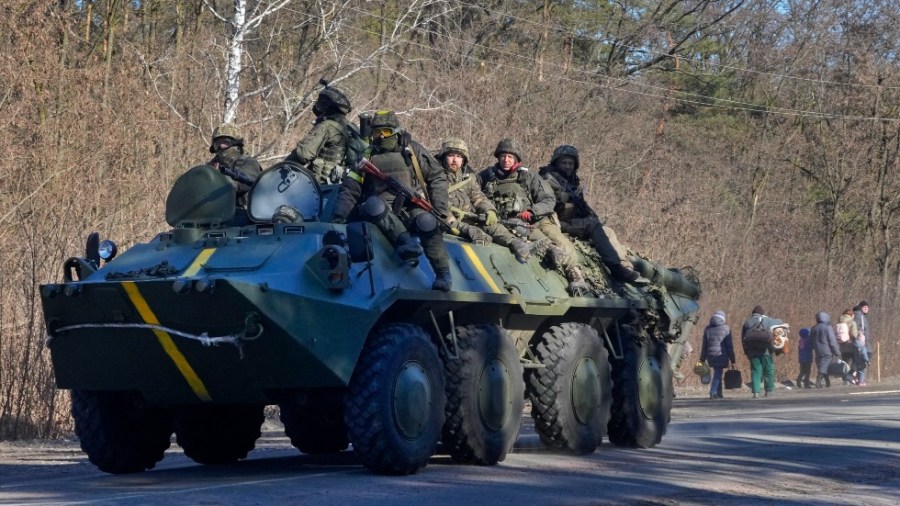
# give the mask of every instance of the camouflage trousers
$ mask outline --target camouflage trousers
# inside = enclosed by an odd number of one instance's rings
[[[480,243],[486,243],[493,242],[499,245],[508,247],[518,238],[504,226],[498,223],[480,226],[464,222],[459,224],[460,234],[473,242]]]
[[[449,269],[449,258],[440,228],[428,233],[421,233],[416,226],[416,217],[426,212],[419,208],[403,209],[401,217],[390,211],[379,219],[373,221],[392,244],[396,244],[400,236],[404,233],[410,233],[418,237],[428,260],[435,272]]]
[[[573,244],[562,232],[556,213],[552,213],[537,222],[528,237],[529,241],[538,241],[547,238],[562,250],[565,254],[565,258],[562,266],[567,272],[573,268],[578,266],[576,250]]]
[[[621,265],[629,269],[634,269],[633,264],[629,261],[627,252],[618,240],[614,231],[609,227],[603,226],[598,219],[590,217],[574,218],[562,223],[562,230],[575,237],[589,240],[600,255],[604,263],[608,265]]]

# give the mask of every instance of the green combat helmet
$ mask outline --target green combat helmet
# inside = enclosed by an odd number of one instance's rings
[[[503,138],[498,144],[493,155],[498,159],[502,153],[509,153],[516,157],[517,161],[521,162],[522,158],[521,151],[518,144],[514,139],[508,138]]]
[[[380,128],[392,128],[396,129],[400,128],[399,119],[394,111],[377,111],[373,116],[370,124],[373,129]]]
[[[332,84],[327,79],[323,79],[319,81],[323,88],[319,93],[319,99],[325,98],[333,103],[341,113],[348,114],[351,112],[352,108],[350,101],[345,90],[337,86]]]
[[[451,138],[444,141],[440,149],[437,153],[437,158],[442,158],[450,153],[457,153],[461,155],[467,164],[469,157],[469,151],[467,145],[463,140],[456,138]]]
[[[226,122],[220,124],[214,129],[211,137],[212,141],[209,149],[210,153],[216,153],[219,149],[216,142],[216,139],[227,138],[232,139],[231,146],[243,147],[244,141],[242,134],[239,128],[232,123]]]
[[[550,165],[555,165],[558,159],[564,156],[568,156],[573,158],[575,163],[575,170],[579,169],[580,160],[578,151],[576,147],[568,144],[564,144],[555,148],[551,156]]]

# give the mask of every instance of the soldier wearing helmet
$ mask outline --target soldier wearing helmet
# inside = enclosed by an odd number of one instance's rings
[[[444,141],[436,155],[445,169],[448,178],[450,210],[462,235],[474,242],[488,243],[495,241],[499,244],[510,248],[520,262],[525,262],[530,255],[531,247],[527,241],[517,237],[498,221],[498,216],[494,206],[481,190],[476,175],[468,163],[469,155],[468,147],[462,139],[451,138]],[[482,216],[483,229],[476,225],[477,216]]]
[[[239,208],[246,209],[247,201],[246,195],[252,186],[244,182],[239,182],[228,172],[237,172],[255,181],[262,172],[261,166],[256,159],[244,153],[244,139],[238,127],[232,123],[222,123],[214,129],[209,150],[215,156],[207,163],[231,177],[236,192],[236,201]]]
[[[343,178],[333,209],[333,222],[343,223],[358,205],[357,214],[362,218],[377,225],[394,246],[398,256],[412,265],[417,265],[419,256],[424,252],[434,270],[436,278],[432,286],[435,290],[447,291],[451,289],[452,280],[449,267],[449,258],[438,221],[430,214],[414,204],[394,195],[383,181],[352,167]],[[384,173],[395,178],[418,193],[426,196],[437,212],[444,216],[449,215],[447,178],[439,162],[422,146],[409,138],[408,134],[401,129],[397,115],[392,111],[377,111],[370,121],[372,136],[370,161]],[[421,246],[417,240],[412,235],[418,236]]]
[[[351,126],[347,122],[346,116],[352,109],[349,99],[345,91],[323,79],[319,82],[322,87],[312,108],[316,118],[313,123],[313,128],[304,138],[299,141],[296,147],[285,160],[298,163],[310,169],[319,183],[330,184],[339,182],[348,166],[356,162],[356,160],[347,160],[350,131]]]
[[[562,231],[582,239],[588,239],[600,255],[603,262],[610,270],[615,278],[627,282],[644,281],[634,269],[632,263],[624,257],[624,250],[618,243],[612,230],[604,226],[599,218],[584,199],[584,193],[577,172],[580,162],[578,150],[574,146],[565,144],[559,146],[554,150],[549,164],[538,171],[549,184],[553,191],[556,199],[556,212],[560,219]]]
[[[554,208],[556,203],[554,195],[543,179],[524,168],[521,163],[522,155],[516,140],[505,138],[498,143],[494,154],[498,161],[496,164],[481,171],[479,177],[482,190],[492,200],[502,219],[517,220],[523,223],[528,232],[527,239],[536,243],[534,251],[542,256],[548,252],[555,263],[563,268],[569,281],[568,291],[574,296],[582,296],[588,293],[589,289],[580,266],[577,261],[574,245],[562,233]]]

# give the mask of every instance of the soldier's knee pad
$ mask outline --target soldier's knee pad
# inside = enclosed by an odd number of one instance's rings
[[[363,219],[370,222],[376,222],[382,219],[389,211],[387,204],[381,197],[375,196],[370,196],[364,201],[360,207],[360,214]]]
[[[437,219],[429,213],[419,213],[414,220],[414,224],[417,234],[421,236],[430,236],[435,234],[439,231]]]

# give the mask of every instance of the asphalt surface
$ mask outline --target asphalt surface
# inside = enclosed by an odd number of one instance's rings
[[[115,476],[95,470],[74,441],[0,442],[0,504],[76,504],[333,505],[352,504],[383,505],[614,504],[653,505],[705,504],[854,505],[897,505],[900,500],[900,384],[885,383],[864,388],[836,387],[826,391],[778,390],[773,397],[752,400],[748,391],[726,392],[726,400],[709,400],[699,391],[678,393],[668,433],[657,448],[646,450],[621,449],[604,442],[596,453],[584,457],[553,453],[542,448],[527,416],[515,450],[500,465],[489,467],[452,465],[446,457],[438,455],[416,475],[401,477],[375,476],[360,466],[350,451],[329,457],[300,455],[274,425],[267,423],[264,435],[246,461],[226,466],[200,466],[185,458],[175,443],[154,470],[138,474]]]

